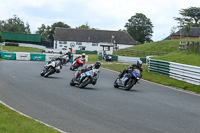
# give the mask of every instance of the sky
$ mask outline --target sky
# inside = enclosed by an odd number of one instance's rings
[[[174,17],[180,17],[179,12],[182,9],[193,7],[200,7],[200,0],[0,0],[0,20],[7,20],[15,15],[20,18],[24,23],[28,22],[30,26],[31,33],[35,33],[38,29],[43,24],[51,26],[53,23],[61,21],[73,28],[80,26],[87,23],[91,28],[96,28],[100,30],[106,30],[117,31],[120,29],[125,29],[124,25],[128,22],[128,18],[129,19],[137,13],[141,13],[151,20],[153,26],[153,35],[151,39],[154,41],[158,41],[162,40],[167,37],[170,33],[173,26],[177,26],[179,24],[174,19]]]

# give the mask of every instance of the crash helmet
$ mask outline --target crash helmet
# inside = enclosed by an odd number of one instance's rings
[[[86,54],[84,53],[82,53],[82,58],[85,58]]]
[[[137,66],[141,66],[140,67],[142,66],[142,61],[140,60],[137,61]]]
[[[95,62],[94,67],[95,69],[99,69],[101,65],[101,63],[102,62],[99,61]]]

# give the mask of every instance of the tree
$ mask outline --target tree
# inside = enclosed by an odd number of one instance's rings
[[[53,40],[53,35],[56,27],[59,27],[70,28],[70,26],[66,24],[65,24],[62,22],[56,22],[54,23],[50,26],[47,25],[46,27],[43,23],[42,25],[39,29],[38,27],[38,31],[36,31],[37,34],[41,34],[42,38],[44,39],[48,39]]]
[[[14,17],[7,20],[6,21],[2,20],[0,22],[0,31],[3,32],[10,32],[21,33],[25,33],[29,34],[31,33],[30,31],[30,27],[28,23],[28,21],[25,25],[24,23],[20,18],[15,15],[14,16]]]
[[[180,22],[182,21],[182,22],[186,24],[186,25],[190,23],[192,27],[200,27],[200,8],[198,7],[190,7],[186,9],[181,9],[179,12],[180,15],[182,15],[182,17],[175,17],[175,21],[176,20]]]
[[[176,32],[177,27],[175,26],[174,25],[171,29],[171,33],[170,34],[171,36],[175,34]]]
[[[186,24],[188,25],[184,26],[185,31],[187,32],[187,37],[191,29],[191,24]]]
[[[43,25],[39,28],[38,27],[38,31],[36,31],[36,34],[40,34],[42,39],[48,40],[47,39],[49,38],[49,34],[51,27],[49,26],[45,26],[45,24],[41,24]]]
[[[89,27],[88,23],[87,21],[85,25],[82,25],[78,27],[75,28],[77,29],[90,29],[90,25]]]
[[[135,40],[141,43],[142,45],[145,42],[152,42],[151,37],[152,37],[153,29],[152,31],[153,26],[152,23],[144,14],[140,13],[136,13],[136,15],[131,17],[125,25],[125,27],[127,30],[127,31],[134,39]]]
[[[70,28],[70,26],[66,24],[65,24],[62,22],[57,22],[53,24],[52,24],[49,32],[48,33],[48,39],[54,40],[53,39],[53,35],[56,27]]]
[[[4,41],[1,35],[1,31],[0,34],[0,43],[3,42],[4,42]]]
[[[88,22],[85,22],[87,23],[78,27],[75,28],[78,29],[89,29],[96,30],[98,28],[90,28],[90,25],[89,27]]]

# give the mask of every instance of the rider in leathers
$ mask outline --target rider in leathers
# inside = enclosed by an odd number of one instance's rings
[[[136,64],[134,64],[130,65],[127,69],[124,69],[122,73],[119,75],[119,78],[122,78],[124,74],[129,72],[130,74],[133,70],[134,72],[134,69],[136,69],[140,70],[141,76],[142,78],[142,71],[143,73],[142,65],[142,61],[140,60],[138,60]]]
[[[75,75],[75,79],[77,79],[81,73],[85,73],[84,72],[92,70],[93,68],[98,69],[100,68],[101,64],[102,63],[98,61],[93,64],[88,65],[90,66],[85,67],[85,69],[80,69],[82,70]]]

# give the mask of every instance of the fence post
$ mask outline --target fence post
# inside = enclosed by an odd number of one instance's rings
[[[198,41],[196,44],[196,52],[199,53],[200,49],[199,50],[199,45],[200,43]]]

